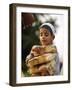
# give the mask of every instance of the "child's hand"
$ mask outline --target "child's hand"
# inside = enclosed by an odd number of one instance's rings
[[[39,67],[39,71],[41,76],[45,76],[49,75],[46,65],[43,65]]]
[[[40,46],[33,46],[31,52],[33,54],[35,55],[33,56],[37,56],[43,54],[44,54],[44,49]]]

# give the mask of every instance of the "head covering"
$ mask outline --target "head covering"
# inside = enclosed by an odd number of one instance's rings
[[[52,30],[53,34],[55,34],[55,30],[54,26],[50,23],[44,23],[39,27],[41,28],[45,26],[51,27],[49,28]]]

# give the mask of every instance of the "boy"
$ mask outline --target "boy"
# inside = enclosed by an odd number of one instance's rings
[[[32,75],[33,76],[38,75],[42,76],[53,75],[59,75],[60,71],[60,65],[58,55],[57,50],[55,45],[53,45],[53,41],[55,37],[54,32],[54,28],[52,24],[48,23],[45,23],[41,25],[40,28],[40,37],[39,35],[41,46],[37,45],[33,46],[30,53],[27,58],[26,61],[28,68],[29,66],[29,71]]]

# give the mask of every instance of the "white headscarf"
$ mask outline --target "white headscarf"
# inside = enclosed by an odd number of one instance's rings
[[[43,27],[45,25],[49,26],[51,29],[53,33],[54,34],[55,34],[55,30],[54,26],[50,23],[44,23],[39,27]]]

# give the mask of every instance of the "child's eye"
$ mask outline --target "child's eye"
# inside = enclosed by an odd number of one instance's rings
[[[45,34],[45,36],[48,36],[48,34]]]
[[[41,36],[44,34],[40,33],[40,37]]]
[[[48,33],[42,34],[44,33],[40,33],[40,36],[44,36],[43,35],[47,37],[49,34]]]

